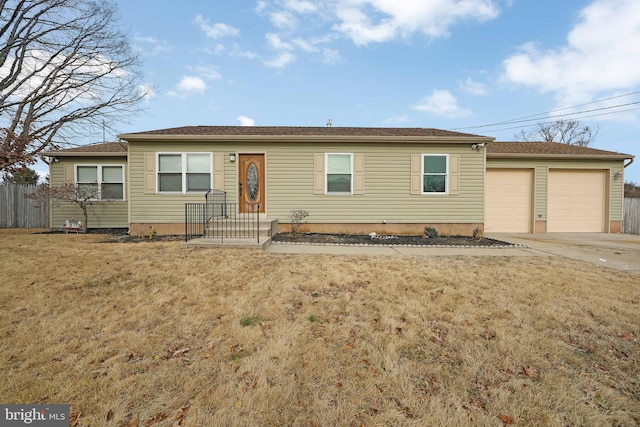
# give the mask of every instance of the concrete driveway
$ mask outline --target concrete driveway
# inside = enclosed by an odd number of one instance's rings
[[[492,233],[488,237],[516,244],[524,245],[538,252],[547,254],[567,257],[621,270],[628,271],[640,274],[640,236],[635,235],[592,233],[559,233],[537,234],[518,234]]]

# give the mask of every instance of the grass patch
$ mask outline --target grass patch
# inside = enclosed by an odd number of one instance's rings
[[[272,254],[246,249],[183,249],[179,242],[153,242],[101,244],[102,236],[33,234],[28,231],[0,230],[0,259],[4,279],[0,289],[0,403],[69,403],[79,426],[154,424],[218,425],[506,425],[638,425],[640,421],[640,276],[568,259],[548,257],[386,257]]]
[[[258,321],[259,323],[260,318],[259,316],[244,316],[240,321],[241,326],[245,327],[255,325]]]

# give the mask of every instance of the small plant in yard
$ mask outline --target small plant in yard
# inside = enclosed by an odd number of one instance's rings
[[[434,238],[438,237],[438,233],[436,229],[432,227],[425,227],[424,230],[424,237],[427,238]]]
[[[319,318],[318,317],[314,315],[310,315],[308,319],[310,321],[308,322],[314,323],[319,321]]]
[[[251,326],[260,320],[259,316],[246,316],[241,319],[240,324],[244,327]]]
[[[483,241],[484,239],[484,232],[482,228],[478,227],[477,227],[472,231],[473,238],[479,241]]]
[[[151,226],[150,225],[150,230],[147,237],[148,237],[149,240],[154,240],[157,234],[157,231],[155,227]]]
[[[289,215],[289,218],[291,222],[291,229],[292,233],[297,233],[300,226],[302,224],[305,222],[304,219],[309,216],[309,212],[305,210],[301,209],[293,209]]]

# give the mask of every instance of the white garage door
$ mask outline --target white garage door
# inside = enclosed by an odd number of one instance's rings
[[[601,170],[550,170],[548,185],[548,205],[547,232],[603,232],[605,219],[605,172]]]
[[[488,169],[486,174],[485,211],[485,232],[492,232],[530,233],[532,222],[532,204],[533,170],[511,169]]]

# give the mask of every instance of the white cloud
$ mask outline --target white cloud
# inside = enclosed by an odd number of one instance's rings
[[[270,14],[270,20],[274,26],[278,28],[282,28],[291,29],[296,27],[296,21],[292,14],[286,11],[275,12]]]
[[[420,1],[376,0],[356,0],[340,3],[336,11],[337,16],[340,22],[334,26],[334,29],[346,35],[359,45],[365,45],[372,42],[385,42],[400,37],[408,37],[415,33],[422,33],[431,38],[448,36],[450,27],[462,20],[473,19],[481,22],[496,18],[500,12],[494,0],[442,0]]]
[[[279,35],[272,33],[267,33],[265,37],[270,48],[274,50],[285,50],[289,51],[293,49],[293,46],[290,44],[282,41]]]
[[[553,92],[559,105],[570,105],[589,101],[599,94],[630,88],[640,83],[640,3],[636,0],[596,0],[580,12],[580,20],[569,33],[566,45],[552,49],[540,50],[535,44],[526,44],[516,53],[503,61],[503,81],[536,88],[542,92]]]
[[[207,85],[203,79],[199,77],[195,76],[184,76],[177,85],[176,88],[184,94],[198,93],[202,93],[207,89]]]
[[[140,92],[144,97],[144,99],[148,101],[155,98],[156,96],[155,88],[152,85],[148,84],[142,84],[138,87]]]
[[[276,57],[268,61],[263,62],[265,66],[275,68],[283,68],[295,61],[296,57],[291,51],[294,50],[293,45],[282,41],[279,35],[271,33],[267,33],[266,37],[269,48],[278,52]]]
[[[477,82],[470,78],[468,78],[464,81],[460,82],[460,88],[464,91],[473,95],[482,96],[487,95],[488,90],[485,84]]]
[[[457,105],[457,99],[448,90],[434,90],[432,94],[413,106],[413,108],[419,111],[433,114],[439,116],[449,118],[458,118],[465,117],[471,114],[470,111],[462,108]]]
[[[301,39],[296,39],[292,41],[297,47],[306,52],[315,52],[318,50],[311,42]]]
[[[233,27],[223,23],[216,23],[211,26],[209,19],[202,17],[202,15],[196,15],[195,21],[205,33],[209,38],[217,39],[228,36],[234,36],[239,34],[239,30]]]
[[[341,62],[342,58],[340,54],[337,50],[332,49],[324,48],[322,54],[322,61],[327,64],[337,64]]]
[[[255,120],[250,118],[246,116],[238,116],[236,119],[240,122],[240,126],[255,126]]]
[[[256,4],[255,11],[256,13],[261,14],[267,7],[267,2],[263,0],[258,0]]]
[[[167,52],[171,50],[170,46],[168,45],[166,41],[161,41],[156,38],[152,36],[142,36],[136,34],[133,39],[138,44],[137,48],[144,54],[151,55],[156,55]],[[150,49],[146,47],[150,47]]]
[[[281,52],[277,57],[276,57],[271,60],[263,62],[267,67],[276,68],[283,68],[290,64],[294,62],[297,57],[291,53],[287,51]]]
[[[202,77],[208,80],[217,80],[223,78],[219,72],[216,68],[212,67],[198,66],[193,67],[189,67],[190,70],[194,71]]]
[[[287,9],[294,11],[300,14],[314,12],[317,10],[317,6],[310,1],[302,0],[287,0],[283,3]]]

